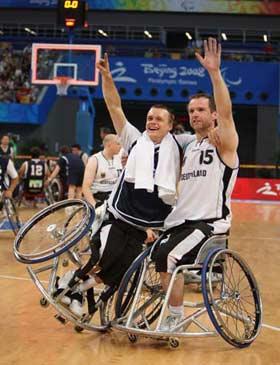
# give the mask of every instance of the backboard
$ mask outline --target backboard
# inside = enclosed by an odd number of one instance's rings
[[[34,43],[32,46],[32,58],[31,62],[32,80],[32,84],[51,85],[57,85],[59,94],[67,94],[67,89],[70,85],[81,86],[94,86],[98,85],[99,76],[99,72],[95,64],[100,60],[101,54],[101,45],[69,44],[56,44]]]

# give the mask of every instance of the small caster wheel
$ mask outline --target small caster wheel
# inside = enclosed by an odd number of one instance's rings
[[[65,325],[67,322],[67,320],[62,316],[58,314],[57,313],[54,317],[62,324]]]
[[[69,264],[68,259],[63,259],[62,264],[63,267],[67,267]]]
[[[136,343],[137,341],[137,336],[134,334],[129,333],[128,335],[127,335],[130,342],[132,343]]]
[[[84,328],[80,326],[76,325],[75,327],[74,325],[74,330],[78,333],[80,333],[84,331]]]
[[[40,300],[40,304],[41,306],[46,308],[47,307],[49,306],[49,303],[46,298],[42,297]]]
[[[179,340],[176,338],[169,338],[169,344],[171,348],[177,348],[179,345]]]

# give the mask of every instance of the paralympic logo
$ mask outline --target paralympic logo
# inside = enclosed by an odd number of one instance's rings
[[[227,77],[227,73],[228,67],[225,67],[221,69],[221,72],[224,79],[228,87],[233,86],[237,86],[241,84],[242,83],[242,79],[240,76],[238,79],[234,80],[230,79]]]
[[[124,66],[123,62],[119,61],[114,64],[118,67],[112,70],[111,71],[112,76],[114,80],[114,81],[121,82],[127,82],[136,83],[137,81],[137,80],[129,76],[126,76],[125,74],[127,70]]]

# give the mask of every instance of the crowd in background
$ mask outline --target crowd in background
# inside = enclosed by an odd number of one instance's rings
[[[31,48],[27,46],[22,50],[15,50],[11,43],[5,43],[0,43],[0,102],[11,103],[34,103],[36,100],[38,95],[39,89],[31,84],[30,76],[31,58]]]

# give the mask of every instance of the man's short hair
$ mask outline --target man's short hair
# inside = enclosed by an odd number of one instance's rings
[[[64,145],[60,147],[59,151],[63,154],[70,153],[70,148],[68,146]]]
[[[31,157],[34,158],[39,158],[42,153],[40,148],[38,147],[33,147],[30,149]]]
[[[196,93],[198,94],[191,95],[189,98],[188,104],[189,104],[191,100],[195,99],[204,98],[208,99],[209,103],[209,107],[211,112],[217,111],[216,110],[216,105],[213,96],[206,93]]]
[[[79,144],[73,144],[72,143],[71,148],[76,148],[80,150],[81,150],[81,145]]]
[[[175,120],[175,116],[172,110],[172,109],[167,106],[163,104],[156,104],[152,105],[150,109],[153,108],[163,109],[167,111],[169,114],[169,121],[172,125],[173,124]]]
[[[104,138],[103,142],[104,148],[108,143],[113,142],[119,142],[119,137],[115,134],[107,134]]]
[[[3,134],[1,137],[1,142],[3,138],[6,137],[10,139],[9,135],[7,134]]]

